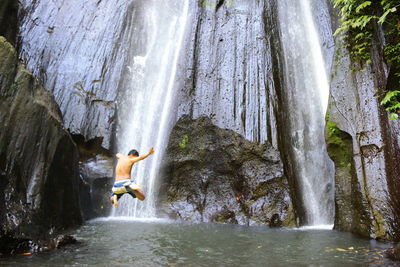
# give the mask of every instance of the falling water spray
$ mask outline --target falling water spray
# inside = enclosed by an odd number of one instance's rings
[[[329,93],[329,84],[318,34],[314,23],[309,0],[278,0],[279,23],[284,63],[284,73],[285,93],[289,103],[289,128],[291,132],[291,148],[294,170],[297,174],[301,198],[305,211],[305,222],[309,225],[320,225],[333,224],[334,209],[333,204],[333,166],[327,154],[324,136],[325,118]]]
[[[133,12],[135,25],[133,30],[132,37],[137,39],[132,48],[132,63],[129,67],[129,81],[120,97],[118,102],[119,118],[117,132],[117,143],[118,151],[125,154],[131,149],[136,149],[142,154],[147,153],[150,147],[154,146],[156,152],[151,156],[133,166],[132,175],[136,182],[141,185],[146,196],[146,201],[140,202],[127,195],[121,198],[119,209],[113,209],[113,216],[123,216],[141,218],[151,218],[156,217],[156,211],[155,204],[156,200],[158,173],[170,130],[170,114],[174,104],[175,81],[179,56],[182,49],[183,39],[188,18],[188,0],[147,0],[138,2],[137,12]]]

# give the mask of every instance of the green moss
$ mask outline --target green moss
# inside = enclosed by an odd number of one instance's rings
[[[378,239],[387,239],[385,225],[385,220],[381,213],[376,210],[373,210],[374,219],[373,223],[376,237]]]
[[[8,53],[12,54],[16,56],[16,53],[17,55],[15,48],[10,44],[12,43],[10,43],[2,36],[0,36],[0,49],[5,49],[7,52]]]
[[[326,141],[328,152],[334,162],[339,165],[343,167],[350,167],[352,160],[352,139],[350,135],[340,130],[335,122],[328,120],[326,124]]]
[[[3,37],[0,36],[0,85],[2,85],[2,88],[0,88],[0,91],[3,96],[8,94],[13,83],[17,72],[18,60],[17,53],[13,46]]]
[[[188,135],[184,135],[182,138],[183,139],[179,142],[179,146],[181,149],[185,149],[189,141],[189,139]]]

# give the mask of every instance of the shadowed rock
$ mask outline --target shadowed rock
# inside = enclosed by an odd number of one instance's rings
[[[18,24],[17,26],[18,21],[17,17],[18,9],[18,1],[14,0],[2,0],[0,3],[0,36],[4,36],[6,38],[15,46],[17,31],[18,33]]]
[[[389,258],[396,261],[400,261],[400,243],[398,244],[392,248],[387,250],[386,253]]]
[[[42,87],[34,77],[23,66],[19,64],[16,51],[4,38],[0,36],[0,124],[3,128],[0,132],[0,237],[1,252],[10,252],[19,241],[45,239],[62,230],[79,225],[82,221],[79,202],[78,153],[76,147],[67,131],[63,127],[63,121],[58,107],[52,95]]]

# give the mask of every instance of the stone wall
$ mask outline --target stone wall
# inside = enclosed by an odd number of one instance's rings
[[[52,94],[45,90],[30,72],[19,63],[16,50],[4,38],[0,36],[0,123],[2,127],[0,135],[0,253],[9,252],[21,241],[35,239],[44,239],[63,230],[79,225],[82,221],[79,198],[78,151],[68,132],[64,129],[61,114]]]

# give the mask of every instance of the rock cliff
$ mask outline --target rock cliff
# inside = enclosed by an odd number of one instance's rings
[[[388,114],[380,104],[380,96],[387,85],[388,75],[390,71],[382,56],[383,34],[382,30],[376,27],[372,52],[372,64],[362,65],[350,59],[348,51],[342,47],[343,41],[341,37],[337,38],[337,49],[333,66],[330,99],[327,120],[327,136],[328,150],[336,165],[336,206],[335,229],[349,231],[367,237],[394,240],[400,240],[400,194],[399,190],[400,186],[400,121],[389,119]]]
[[[60,231],[80,224],[82,220],[79,199],[78,151],[75,145],[67,131],[63,127],[63,123],[60,111],[51,93],[45,90],[35,78],[19,63],[16,51],[4,38],[0,36],[0,123],[2,127],[0,134],[0,253],[9,252],[21,241],[36,239],[45,239]]]
[[[207,115],[216,126],[233,130],[251,141],[268,144],[275,148],[279,148],[290,190],[285,193],[290,192],[296,218],[304,217],[295,167],[290,157],[291,141],[287,137],[288,103],[283,95],[286,91],[283,82],[284,71],[276,9],[277,1],[263,0],[252,1],[210,0],[191,0],[192,22],[188,28],[186,48],[179,64],[179,75],[180,88],[176,120],[185,114],[194,119]],[[331,88],[327,127],[328,149],[336,167],[335,228],[374,238],[399,239],[400,219],[400,148],[400,121],[391,121],[380,105],[377,97],[392,80],[394,66],[385,64],[381,51],[383,41],[381,29],[376,29],[373,63],[367,66],[358,66],[350,60],[348,53],[341,45],[342,41],[339,36],[333,45],[331,24],[336,26],[338,22],[333,9],[331,22],[327,21],[328,1],[322,1],[312,7],[317,23],[327,69],[331,68]],[[129,72],[124,63],[129,61],[127,47],[132,47],[131,41],[140,42],[140,38],[130,34],[139,16],[135,16],[140,10],[133,1],[125,1],[119,4],[115,1],[82,2],[77,0],[52,2],[22,0],[21,5],[21,57],[25,59],[28,66],[54,94],[65,117],[65,126],[72,132],[84,136],[86,140],[98,137],[103,138],[103,147],[110,148],[116,109],[114,101],[121,86],[121,77]],[[190,164],[181,158],[186,150],[173,150],[171,146],[180,142],[183,137],[172,134],[169,152],[181,159],[167,164],[169,172],[177,171],[182,181],[170,176],[171,187],[169,202],[187,207],[179,216],[207,221],[229,221],[243,223],[270,220],[270,214],[263,219],[253,217],[239,201],[232,200],[240,191],[231,185],[240,181],[236,176],[208,183],[209,175],[193,173],[193,177],[208,177],[205,181],[195,180],[199,187],[210,184],[212,189],[222,185],[230,197],[228,202],[223,199],[217,199],[214,212],[209,205],[202,205],[201,199],[215,199],[206,191],[189,187],[183,196],[193,194],[197,199],[189,199],[184,205],[184,197],[174,198],[174,187],[188,183],[184,175],[179,174],[179,168]],[[226,170],[220,171],[211,159],[209,169],[204,162],[198,163],[205,173],[225,175]],[[242,201],[249,203],[254,192],[251,184]],[[214,159],[221,157],[228,162],[232,162],[231,158],[218,154]],[[179,126],[175,131],[184,136],[184,131]],[[214,129],[209,122],[202,126]],[[209,138],[223,143],[220,137]],[[171,211],[176,213],[177,209],[170,205]],[[3,1],[6,7],[10,1]]]
[[[19,29],[21,38],[20,56],[26,63],[29,70],[40,79],[44,86],[53,93],[63,115],[65,126],[71,133],[81,135],[87,140],[93,139],[97,137],[103,138],[102,146],[109,149],[115,120],[116,98],[122,73],[126,67],[124,63],[129,53],[128,49],[130,42],[135,39],[130,35],[134,13],[138,12],[133,1],[82,1],[78,0],[48,1],[36,1],[22,0],[20,6],[20,25]]]

